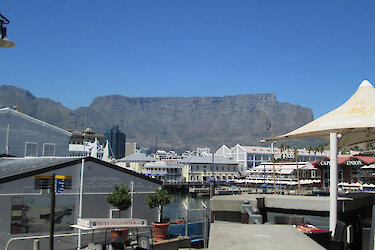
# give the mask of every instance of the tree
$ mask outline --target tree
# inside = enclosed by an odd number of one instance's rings
[[[287,152],[287,159],[289,156],[289,152],[292,147],[289,145],[285,145],[285,148]]]
[[[283,156],[283,152],[285,148],[286,147],[282,144],[281,143],[278,147],[280,151],[280,159],[285,158]]]
[[[319,145],[318,146],[318,152],[320,152],[321,156],[325,150],[324,146],[325,145],[321,144]]]
[[[161,222],[163,206],[173,202],[173,198],[164,187],[161,188],[156,190],[155,193],[151,194],[146,197],[146,202],[147,206],[151,209],[158,207],[159,211],[159,222]]]
[[[307,152],[308,150],[309,158],[310,158],[311,151],[313,150],[313,147],[310,145],[306,147]]]
[[[107,202],[111,204],[116,208],[120,210],[124,210],[128,209],[131,205],[131,196],[129,193],[127,185],[123,184],[120,185],[122,186],[115,185],[114,187],[114,191],[108,195],[106,197]]]

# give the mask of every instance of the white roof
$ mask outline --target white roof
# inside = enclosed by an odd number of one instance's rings
[[[71,136],[72,134],[69,132],[65,130],[50,124],[32,117],[22,113],[14,110],[8,107],[6,108],[4,108],[0,109],[0,114],[9,113],[20,117],[24,119],[28,120],[37,124],[48,128],[64,134],[67,136]]]
[[[155,158],[149,156],[143,153],[134,153],[136,154],[132,154],[118,160],[118,162],[152,162],[156,161]]]

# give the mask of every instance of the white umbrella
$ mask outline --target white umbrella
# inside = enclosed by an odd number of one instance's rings
[[[315,120],[289,133],[272,138],[267,139],[266,141],[273,141],[304,138],[315,137],[330,140],[330,231],[334,232],[337,221],[337,148],[375,140],[375,90],[369,81],[364,80],[351,98],[338,108]]]

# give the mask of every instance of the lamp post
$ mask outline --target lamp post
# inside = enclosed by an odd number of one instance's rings
[[[212,154],[212,171],[210,181],[210,200],[215,194],[215,185],[214,168],[214,151]],[[213,223],[214,221],[214,215],[212,210],[211,209],[210,216],[210,222]]]
[[[10,41],[6,35],[6,24],[9,24],[10,21],[5,17],[1,14],[0,15],[0,48],[8,48],[15,47],[16,45],[14,42]]]
[[[210,198],[212,198],[215,194],[215,184],[214,169],[214,151],[212,154],[212,171],[210,181]]]

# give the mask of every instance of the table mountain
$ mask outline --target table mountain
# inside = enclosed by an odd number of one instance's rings
[[[121,130],[126,133],[128,141],[134,141],[142,146],[154,148],[157,136],[158,148],[182,150],[194,150],[198,147],[208,146],[216,149],[223,144],[233,146],[238,143],[244,145],[260,145],[260,138],[271,137],[271,132],[267,129],[272,119],[274,135],[278,135],[290,131],[311,121],[313,117],[311,109],[288,103],[279,103],[274,94],[252,94],[218,97],[127,97],[119,95],[96,97],[89,107],[82,107],[75,110],[71,110],[58,103],[46,98],[36,98],[29,91],[3,84],[0,88],[0,107],[17,106],[24,113],[62,128],[70,130],[82,130],[85,125],[85,116],[87,126],[92,127],[97,133],[103,133],[105,129],[118,125]]]

